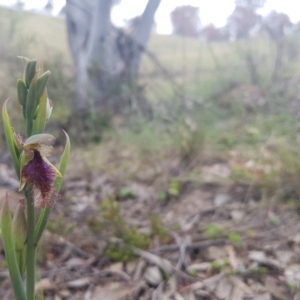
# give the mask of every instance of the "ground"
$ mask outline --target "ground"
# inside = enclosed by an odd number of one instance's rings
[[[43,291],[46,299],[218,299],[298,299],[298,289],[300,277],[299,257],[300,251],[299,216],[293,205],[273,203],[269,201],[257,201],[249,196],[249,187],[241,184],[225,185],[211,183],[221,176],[225,177],[229,174],[227,165],[218,163],[203,167],[201,178],[206,176],[210,178],[210,183],[181,182],[180,191],[176,194],[175,184],[164,199],[159,198],[154,187],[142,181],[123,180],[115,175],[103,174],[95,174],[85,178],[69,174],[53,210],[51,221],[43,237],[38,257],[39,262],[37,292]],[[131,246],[130,259],[124,256],[126,235],[119,237],[114,220],[127,226],[136,230],[136,237],[146,235],[151,238],[147,247],[139,248]],[[18,201],[20,196],[16,191],[17,182],[13,178],[11,169],[2,163],[1,168],[1,199],[8,189],[12,208]],[[12,299],[8,275],[3,264],[1,274],[1,299]],[[119,262],[112,258],[112,253],[107,253],[108,245],[118,248]]]

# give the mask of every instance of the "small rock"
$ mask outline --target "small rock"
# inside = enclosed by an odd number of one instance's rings
[[[294,258],[294,253],[291,251],[281,251],[279,250],[275,252],[276,257],[280,263],[281,263],[285,266],[286,266],[291,263]]]
[[[256,300],[271,300],[272,298],[271,299],[271,294],[267,293],[262,294],[257,296],[255,296],[251,299]]]
[[[66,262],[66,266],[72,267],[81,266],[85,265],[86,263],[87,262],[83,259],[77,257],[73,257],[71,258]]]
[[[296,235],[292,238],[292,241],[296,244],[300,244],[300,234]]]
[[[225,277],[219,281],[219,282],[216,288],[216,293],[220,298],[225,299],[230,296],[233,286],[229,279]],[[237,298],[236,300],[238,300]]]
[[[66,299],[70,297],[71,297],[71,292],[68,290],[61,290],[60,292],[59,290],[59,295],[64,299]]]
[[[88,299],[93,300],[97,300],[102,299],[113,300],[128,299],[132,299],[131,295],[134,290],[137,286],[133,285],[126,283],[127,284],[120,282],[111,282],[106,285],[102,286],[98,286],[94,291],[92,296],[93,297]]]
[[[204,280],[203,279],[203,283],[211,289],[214,290],[216,287],[218,283],[224,276],[224,274],[222,273],[215,275],[208,278]]]
[[[300,292],[297,292],[294,297],[293,300],[300,300]]]
[[[249,260],[259,263],[263,263],[266,259],[266,256],[264,252],[260,251],[251,251],[248,256]]]
[[[43,278],[45,279],[42,279],[36,283],[35,288],[35,292],[37,293],[45,291],[51,291],[55,290],[55,287],[54,282],[53,282],[49,279],[47,278]]]
[[[248,282],[249,286],[253,291],[256,294],[261,294],[266,292],[266,288],[260,283],[256,281],[253,281],[249,279]]]
[[[206,255],[208,260],[213,261],[227,257],[227,253],[225,247],[219,247],[211,246],[206,249],[205,254]]]
[[[210,293],[204,290],[198,290],[194,292],[195,298],[198,300],[211,300],[213,299]]]
[[[230,167],[226,164],[215,164],[213,165],[203,166],[201,170],[201,176],[204,181],[207,182],[215,181],[216,179],[218,180],[221,178],[225,179],[229,177],[231,173],[231,171]]]
[[[229,195],[227,194],[217,194],[214,199],[214,205],[217,206],[221,206],[228,203],[231,199]]]
[[[233,287],[233,289],[230,295],[230,299],[241,300],[245,300],[245,297],[244,299],[245,294],[243,290],[242,290],[238,287]]]
[[[184,299],[181,294],[180,294],[177,292],[175,292],[173,297],[174,299],[175,300],[186,300],[188,299]]]
[[[300,287],[300,265],[296,264],[294,264],[289,266],[285,269],[284,274],[285,278],[288,283],[288,284],[298,286],[296,287]]]
[[[146,182],[153,181],[156,175],[156,170],[152,168],[148,168],[147,170],[144,170],[137,173],[137,179],[139,179],[141,181]]]
[[[117,263],[115,263],[109,266],[109,269],[110,271],[119,272],[123,271],[123,263],[119,262]]]
[[[235,288],[241,290],[245,295],[252,295],[253,293],[252,289],[239,278],[240,277],[235,276],[231,276],[230,279]],[[231,298],[234,299],[236,298]]]
[[[238,210],[234,210],[230,212],[230,215],[233,221],[235,222],[239,222],[243,219],[245,215],[243,211]]]
[[[251,251],[248,257],[249,259],[250,260],[258,263],[261,265],[263,265],[278,271],[283,271],[283,265],[278,261],[274,259],[270,258],[267,257],[264,252],[260,251]]]
[[[194,283],[189,286],[191,290],[195,292],[195,291],[200,290],[204,288],[204,286],[203,282],[199,281],[198,281]]]
[[[210,270],[211,264],[212,263],[206,262],[202,262],[204,263],[193,264],[187,267],[187,272],[192,275],[194,275],[195,272],[199,273],[204,272],[206,272],[209,268]]]
[[[268,291],[275,297],[281,300],[290,300],[290,296],[289,298],[287,289],[283,286],[281,282],[275,278],[270,276],[266,276],[265,282],[265,286]]]
[[[189,292],[183,292],[181,289],[181,294],[184,300],[196,300],[196,298],[194,294],[195,293]]]
[[[158,267],[152,266],[154,267],[148,267],[144,275],[144,277],[146,281],[149,285],[153,287],[157,287],[163,280],[163,279],[162,275]]]
[[[85,287],[90,285],[91,283],[91,279],[87,277],[84,277],[82,278],[68,282],[67,285],[69,288],[73,288],[77,289]]]

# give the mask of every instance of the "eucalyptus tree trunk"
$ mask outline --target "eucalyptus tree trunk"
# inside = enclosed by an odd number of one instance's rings
[[[92,105],[101,108],[115,109],[124,105],[117,95],[122,94],[122,87],[125,83],[130,85],[136,78],[138,73],[142,53],[145,48],[150,36],[155,13],[159,5],[161,0],[149,0],[140,21],[138,28],[130,36],[112,26],[110,15],[114,0],[66,0],[66,18],[69,44],[76,69],[77,95],[75,106],[76,111],[88,111]]]

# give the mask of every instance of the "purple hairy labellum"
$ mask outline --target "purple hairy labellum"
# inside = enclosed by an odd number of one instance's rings
[[[26,140],[22,145],[23,151],[21,155],[21,171],[20,190],[22,190],[25,186],[30,189],[33,193],[36,206],[43,206],[41,207],[52,206],[55,195],[55,191],[53,187],[53,184],[57,176],[61,176],[60,172],[50,163],[46,157],[51,154],[52,148],[40,143],[46,140],[52,140],[52,135],[42,134],[33,136]]]
[[[36,199],[41,198],[42,206],[50,206],[52,203],[54,194],[53,185],[56,175],[50,165],[45,162],[38,150],[33,150],[33,157],[23,169],[22,175],[26,180],[26,182],[30,188],[32,188]],[[39,196],[40,193],[40,198]]]

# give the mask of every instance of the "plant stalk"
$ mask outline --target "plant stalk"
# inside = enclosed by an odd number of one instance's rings
[[[26,276],[26,290],[27,300],[34,300],[35,286],[35,254],[36,250],[35,239],[35,220],[34,205],[34,201],[32,196],[32,192],[27,190],[25,193],[27,212],[27,241],[26,264],[27,262],[26,271],[27,275]]]

